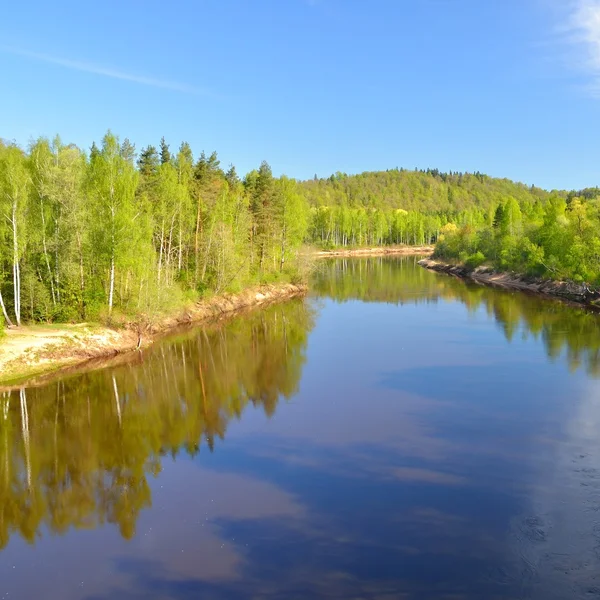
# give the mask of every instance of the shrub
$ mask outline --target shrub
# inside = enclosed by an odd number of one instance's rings
[[[478,251],[472,254],[466,259],[465,264],[469,269],[474,269],[480,266],[485,262],[486,258],[484,254],[480,251]]]

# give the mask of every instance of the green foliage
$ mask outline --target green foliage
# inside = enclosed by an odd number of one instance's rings
[[[451,259],[459,259],[472,267],[474,253],[480,253],[499,269],[555,279],[569,279],[594,285],[600,285],[600,204],[597,198],[572,195],[567,203],[563,197],[555,195],[542,202],[519,204],[515,198],[509,198],[495,209],[492,224],[480,226],[473,234],[462,227],[438,240],[435,252],[436,256]]]
[[[467,257],[465,263],[468,268],[474,269],[482,265],[486,261],[485,255],[480,251],[478,251],[473,254]]]
[[[435,243],[446,224],[469,225],[476,229],[493,223],[512,235],[519,232],[522,219],[521,211],[530,212],[547,200],[551,195],[540,189],[502,179],[496,179],[477,173],[442,173],[437,170],[415,171],[393,169],[383,172],[369,172],[351,176],[338,173],[327,179],[312,179],[301,184],[302,191],[312,209],[309,231],[309,241],[325,249],[341,246],[355,246],[393,244],[426,245]],[[505,204],[509,207],[504,215]]]
[[[190,145],[183,141],[175,156],[164,139],[141,150],[136,164],[135,145],[108,132],[100,144],[92,144],[89,155],[57,138],[36,140],[25,152],[13,144],[0,144],[0,306],[5,321],[70,321],[150,315],[171,310],[202,295],[238,290],[258,282],[302,281],[308,272],[300,248],[306,243],[326,248],[392,244],[423,245],[437,243],[436,254],[478,265],[485,261],[506,269],[593,282],[599,278],[598,206],[592,189],[580,195],[549,193],[539,189],[479,174],[394,170],[349,176],[342,173],[302,182],[274,175],[266,160],[241,181],[232,165],[225,173],[216,152],[202,152],[195,163]]]
[[[0,145],[0,305],[5,322],[20,322],[21,314],[26,321],[74,321],[104,319],[115,323],[137,316],[141,318],[175,310],[202,295],[237,290],[262,281],[298,280],[302,275],[298,252],[308,229],[309,208],[297,182],[286,178],[276,179],[265,162],[257,173],[256,187],[243,185],[232,166],[225,174],[216,153],[202,154],[195,164],[190,146],[183,141],[176,156],[172,155],[164,138],[160,141],[160,154],[152,144],[142,150],[135,164],[135,147],[127,138],[122,142],[109,131],[100,144],[93,144],[88,157],[75,146],[63,144],[59,138],[35,140],[25,153],[14,145]]]

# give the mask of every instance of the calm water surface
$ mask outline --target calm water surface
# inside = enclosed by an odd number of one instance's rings
[[[180,333],[122,365],[15,392],[0,399],[0,598],[86,599],[403,598],[427,599],[600,598],[600,316],[534,297],[475,286],[419,268],[413,258],[340,260],[321,263],[309,299],[292,301],[220,325]]]

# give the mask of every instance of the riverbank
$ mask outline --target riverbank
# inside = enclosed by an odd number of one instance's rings
[[[306,293],[307,285],[275,284],[254,287],[237,294],[225,294],[196,303],[174,316],[166,316],[148,323],[142,321],[126,323],[117,328],[91,323],[23,326],[6,330],[6,335],[0,342],[0,391],[13,387],[26,380],[28,384],[46,380],[49,374],[62,373],[66,370],[79,369],[85,365],[96,368],[151,344],[158,338],[182,325],[195,324],[238,314],[244,310],[287,299]],[[430,246],[387,246],[310,252],[310,258],[361,257],[401,255],[430,255],[434,248]]]
[[[254,287],[237,294],[225,294],[196,303],[175,316],[161,318],[151,323],[128,323],[118,329],[87,323],[72,325],[38,325],[9,329],[0,343],[0,391],[7,389],[26,379],[43,377],[49,373],[56,373],[92,362],[96,363],[134,352],[139,348],[147,347],[158,338],[182,325],[201,323],[235,315],[247,309],[282,301],[305,294],[307,290],[307,285],[279,284]]]
[[[313,254],[316,258],[339,257],[362,257],[396,255],[429,255],[433,253],[434,246],[383,246],[381,247],[362,248],[350,249],[338,249],[327,251],[317,251]]]
[[[427,269],[465,279],[469,279],[478,283],[506,289],[513,289],[559,299],[565,301],[587,306],[591,308],[600,309],[600,290],[592,289],[585,285],[566,281],[559,281],[530,277],[514,273],[499,272],[490,267],[482,266],[472,269],[460,264],[453,264],[431,259],[422,259],[418,264]]]

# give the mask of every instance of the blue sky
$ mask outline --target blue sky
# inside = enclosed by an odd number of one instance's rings
[[[34,136],[55,134],[86,148],[108,129],[135,142],[138,149],[164,136],[174,149],[181,140],[188,140],[195,152],[217,150],[224,166],[233,162],[242,174],[267,159],[275,172],[297,177],[326,176],[338,170],[350,173],[396,167],[480,171],[553,188],[576,188],[600,184],[600,0],[184,0],[165,1],[41,2],[6,2],[0,22],[0,136],[25,145]]]

